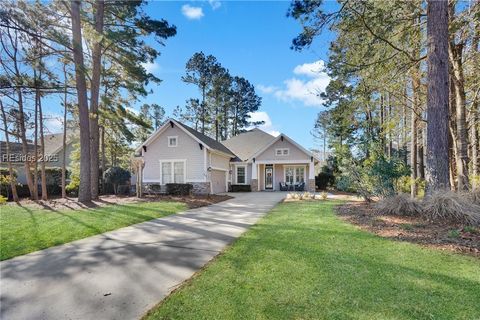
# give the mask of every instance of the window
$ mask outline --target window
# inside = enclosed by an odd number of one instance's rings
[[[285,183],[290,184],[296,184],[298,183],[305,182],[305,166],[287,166],[289,167],[285,167]]]
[[[276,149],[275,150],[275,155],[278,156],[288,156],[289,154],[289,148],[278,148]]]
[[[178,138],[177,136],[168,136],[168,146],[171,147],[175,147],[177,146],[177,142]]]
[[[237,184],[245,184],[246,182],[246,167],[244,166],[238,166],[237,168],[236,166],[237,178]]]
[[[185,160],[177,161],[161,161],[161,181],[162,185],[169,183],[185,183]]]

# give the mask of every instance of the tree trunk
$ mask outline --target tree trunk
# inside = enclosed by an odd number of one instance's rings
[[[455,45],[452,40],[449,44],[449,55],[451,66],[453,83],[455,98],[455,112],[457,147],[456,151],[458,155],[457,162],[457,190],[462,191],[469,189],[468,164],[468,141],[466,117],[466,100],[464,84],[464,78],[462,61],[463,49],[463,45],[461,44]]]
[[[415,66],[412,75],[413,102],[412,106],[411,121],[411,146],[410,150],[411,160],[411,196],[412,198],[416,197],[418,192],[417,187],[418,146],[418,139],[417,135],[418,129],[418,117],[420,98],[420,77],[418,69],[418,66]]]
[[[41,195],[42,200],[46,200],[48,199],[47,190],[45,160],[45,146],[44,141],[43,120],[43,114],[41,102],[41,95],[39,92],[38,99],[39,120],[40,140],[40,148],[42,161],[41,162],[41,179],[42,197]]]
[[[98,117],[99,95],[100,85],[102,52],[101,41],[101,35],[103,34],[104,20],[104,0],[95,0],[95,30],[99,39],[94,42],[92,53],[92,76],[91,83],[90,106],[90,127],[91,143],[90,147],[91,181],[91,193],[93,199],[97,199],[99,194],[99,128]]]
[[[479,91],[477,91],[477,95],[472,103],[470,130],[471,148],[471,152],[472,160],[471,164],[472,168],[471,168],[473,177],[475,177],[475,183],[471,184],[473,188],[476,189],[480,187],[480,169],[479,138],[479,125],[480,99],[478,95]],[[480,42],[480,23],[477,23],[476,28],[476,33],[473,39],[472,44],[472,49],[478,53],[480,50],[479,44]],[[480,74],[480,64],[476,62],[474,71],[475,69],[477,75]]]
[[[101,156],[102,154],[101,161],[101,171],[102,175],[101,179],[102,189],[102,193],[105,194],[105,181],[104,177],[105,171],[106,165],[105,167],[106,162],[105,145],[105,127],[102,126],[101,129]]]
[[[78,200],[81,202],[91,202],[91,184],[90,145],[89,114],[86,82],[84,70],[85,70],[83,54],[81,21],[80,18],[80,8],[81,4],[79,0],[72,0],[71,3],[72,33],[73,43],[73,54],[75,67],[76,83],[78,102],[79,119],[80,127],[80,178],[79,195]]]
[[[427,43],[428,47],[427,100],[427,165],[426,170],[427,190],[427,194],[431,194],[438,190],[444,190],[448,188],[450,183],[449,178],[448,153],[448,112],[449,108],[448,93],[449,92],[448,83],[448,1],[444,0],[427,0]]]
[[[19,200],[16,185],[16,180],[14,176],[13,168],[10,159],[10,146],[8,128],[7,123],[7,119],[3,105],[2,101],[0,99],[0,106],[2,115],[2,119],[4,124],[4,129],[6,144],[6,150],[7,164],[9,172],[10,187],[11,187],[13,201],[18,202]]]
[[[64,97],[63,102],[64,106],[63,123],[63,129],[62,150],[63,150],[62,157],[62,167],[61,188],[62,198],[66,198],[66,150],[67,144],[66,146],[67,128],[67,79],[66,64],[63,65],[64,83]]]
[[[34,185],[33,184],[34,192],[34,200],[38,200],[38,160],[39,156],[38,147],[38,111],[39,97],[39,93],[37,81],[37,77],[36,70],[33,71],[35,90],[35,95],[34,124],[34,162],[34,171],[33,175]]]
[[[420,123],[418,130],[418,135],[417,140],[418,138],[417,149],[418,154],[417,156],[418,168],[418,173],[417,175],[420,180],[425,180],[425,174],[424,153],[424,138],[423,134],[424,132],[423,123]]]

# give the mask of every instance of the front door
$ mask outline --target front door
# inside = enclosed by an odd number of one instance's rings
[[[272,190],[273,188],[273,166],[271,165],[266,165],[265,168],[265,189],[268,190]]]

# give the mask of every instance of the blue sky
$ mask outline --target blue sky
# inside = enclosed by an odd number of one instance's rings
[[[307,148],[317,147],[310,133],[318,112],[321,108],[321,101],[315,94],[323,90],[330,79],[321,70],[328,53],[329,43],[335,37],[328,31],[315,41],[312,48],[299,53],[290,49],[291,41],[301,30],[299,23],[291,18],[285,17],[290,1],[211,1],[151,1],[145,8],[146,13],[157,19],[163,18],[177,27],[177,35],[167,40],[165,48],[149,39],[150,44],[160,49],[161,55],[154,63],[144,66],[151,72],[164,81],[159,85],[149,86],[153,93],[137,102],[135,108],[145,103],[157,103],[164,107],[169,117],[177,105],[183,106],[188,98],[200,96],[195,86],[183,83],[180,78],[185,72],[185,64],[194,53],[199,51],[216,56],[219,62],[233,74],[244,77],[254,84],[258,93],[263,99],[262,105],[258,113],[254,115],[254,120],[264,120],[267,124],[261,128],[273,134],[283,133],[289,136]],[[62,131],[62,108],[57,97],[47,97],[44,106],[47,133]],[[336,6],[336,1],[325,4],[331,7]]]
[[[185,71],[185,63],[194,53],[199,51],[216,56],[223,66],[229,69],[231,74],[245,77],[252,83],[263,100],[260,112],[255,117],[268,123],[262,129],[275,133],[281,132],[291,137],[306,147],[314,147],[314,141],[310,134],[316,115],[321,108],[319,99],[314,94],[328,85],[328,77],[324,74],[316,72],[327,57],[329,43],[333,38],[332,34],[326,33],[313,44],[312,48],[299,53],[290,49],[291,40],[301,31],[299,22],[285,16],[290,3],[286,1],[214,1],[167,2],[155,1],[149,3],[145,11],[154,18],[163,18],[177,26],[177,35],[167,40],[165,47],[161,49],[162,54],[153,65],[148,65],[149,70],[164,81],[160,85],[151,87],[155,92],[139,103],[157,103],[163,106],[169,115],[175,106],[184,104],[187,98],[200,96],[195,86],[182,83],[181,78]]]

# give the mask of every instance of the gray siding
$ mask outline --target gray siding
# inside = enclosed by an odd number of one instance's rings
[[[186,182],[199,181],[205,181],[205,173],[204,153],[206,149],[200,150],[199,143],[181,129],[176,126],[169,127],[147,146],[147,152],[141,152],[144,158],[145,164],[143,171],[143,182],[160,182],[160,160],[186,159]],[[178,136],[177,147],[168,147],[167,136]]]
[[[257,155],[256,160],[260,161],[277,160],[281,161],[284,160],[310,160],[310,156],[300,149],[293,144],[289,142],[285,139],[282,142],[280,139],[277,141],[258,156]],[[277,156],[274,150],[279,148],[289,148],[289,156]]]

